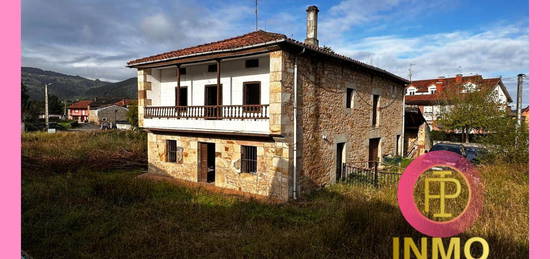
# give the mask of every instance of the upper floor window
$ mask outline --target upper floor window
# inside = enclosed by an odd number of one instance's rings
[[[428,89],[429,94],[433,94],[435,93],[437,88],[436,87],[435,85],[431,85]]]
[[[478,90],[477,85],[476,85],[472,83],[468,83],[463,86],[464,88],[462,92],[464,93],[468,93],[473,92]]]
[[[217,64],[211,64],[209,65],[208,66],[208,72],[217,72]]]
[[[245,82],[243,86],[243,104],[246,105],[259,105],[261,102],[261,91],[260,82]]]
[[[346,102],[345,107],[348,108],[353,108],[354,106],[355,93],[355,89],[351,88],[347,88],[346,91]]]
[[[248,173],[255,174],[257,171],[257,147],[253,146],[241,146],[241,172],[244,173]]]
[[[245,60],[245,67],[248,68],[252,68],[259,67],[259,59],[247,59],[249,60]]]
[[[407,88],[407,95],[415,95],[417,90],[415,87],[411,87]]]
[[[378,119],[379,102],[380,96],[378,95],[373,95],[372,102],[372,126],[378,126]]]
[[[176,106],[188,106],[188,91],[187,87],[180,87],[179,90],[179,103],[176,103]],[[177,100],[178,89],[177,87],[175,88],[176,94],[176,102]]]
[[[186,68],[184,67],[180,67],[180,71],[179,69],[181,75],[185,75],[186,73]]]

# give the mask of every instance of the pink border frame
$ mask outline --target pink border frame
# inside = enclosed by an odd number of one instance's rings
[[[550,1],[544,0],[530,0],[530,31],[529,35],[530,43],[530,103],[531,107],[530,132],[531,136],[530,149],[530,248],[530,258],[543,258],[550,253],[550,248],[547,243],[550,226],[550,209],[546,200],[550,195],[550,174],[545,166],[550,142],[547,136],[550,131],[550,121],[547,120],[550,109],[550,103],[546,100],[550,95],[550,87],[545,75],[550,69],[550,35],[548,30],[550,23],[550,16],[546,14],[550,9]],[[21,209],[20,150],[20,68],[21,64],[20,27],[21,4],[19,0],[3,1],[4,12],[0,19],[3,26],[3,33],[9,36],[3,38],[0,54],[3,59],[1,67],[4,90],[6,94],[0,104],[0,112],[2,120],[3,139],[7,152],[3,152],[2,160],[11,162],[4,167],[4,176],[0,184],[0,203],[3,207],[2,219],[0,225],[2,232],[0,239],[0,250],[3,258],[15,258],[20,256],[21,238]]]
[[[3,59],[0,66],[4,94],[0,103],[0,109],[2,121],[2,139],[3,143],[6,148],[2,151],[2,160],[5,164],[2,171],[3,175],[0,185],[0,203],[2,207],[2,218],[0,222],[0,228],[2,232],[0,239],[0,253],[2,258],[20,258],[21,254],[21,198],[21,179],[20,181],[21,165],[21,138],[20,131],[21,127],[20,106],[20,76],[21,72],[20,23],[20,0],[2,2],[3,11],[0,17],[0,24],[2,24],[2,32],[8,36],[2,38],[2,48],[0,48],[0,55]]]
[[[550,207],[548,203],[548,197],[550,197],[550,173],[548,169],[548,160],[550,143],[549,139],[550,123],[548,119],[550,108],[550,103],[548,99],[550,95],[550,87],[548,83],[548,73],[550,69],[550,35],[549,31],[550,19],[548,12],[550,8],[550,0],[530,0],[530,23],[529,27],[530,61],[529,85],[530,95],[530,151],[529,208],[529,248],[530,258],[548,258],[550,251],[548,244],[550,227]]]

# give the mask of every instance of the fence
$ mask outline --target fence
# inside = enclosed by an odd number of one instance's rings
[[[381,170],[379,170],[379,166],[378,162],[368,162],[366,166],[354,165],[344,163],[342,167],[342,173],[340,176],[339,182],[354,185],[372,185],[377,187],[395,184],[399,181],[400,173],[388,172]]]

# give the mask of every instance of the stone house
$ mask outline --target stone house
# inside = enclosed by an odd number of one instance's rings
[[[89,122],[98,124],[102,122],[110,122],[114,123],[118,121],[125,121],[129,118],[127,117],[128,109],[124,107],[117,105],[106,105],[104,106],[94,107],[90,107],[89,114]]]
[[[127,66],[137,69],[139,126],[148,131],[148,152],[149,172],[163,174],[190,181],[210,183],[216,186],[286,200],[319,187],[336,182],[340,176],[343,163],[364,163],[368,161],[380,161],[383,156],[402,154],[404,127],[404,89],[408,81],[387,71],[335,53],[329,49],[319,47],[317,37],[317,7],[311,5],[307,10],[307,39],[303,43],[282,34],[258,31],[228,39],[129,61]]]
[[[455,90],[465,94],[482,88],[491,90],[498,102],[502,104],[504,108],[509,109],[508,105],[512,102],[512,99],[501,79],[502,78],[484,78],[480,75],[464,76],[458,73],[455,77],[417,80],[413,81],[406,89],[406,94],[405,101],[407,106],[413,106],[419,108],[427,122],[431,130],[437,130],[437,126],[434,123],[440,115],[443,110],[450,106],[446,101],[447,96],[444,91]]]

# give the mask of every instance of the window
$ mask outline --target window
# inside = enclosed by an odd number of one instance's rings
[[[185,75],[186,73],[186,68],[185,67],[181,67],[180,69],[180,73],[181,75]]]
[[[260,82],[248,82],[243,84],[243,104],[246,105],[258,105],[262,102],[260,102],[261,91]]]
[[[259,67],[259,60],[257,59],[249,59],[245,61],[245,67],[248,68],[252,68]]]
[[[166,154],[167,162],[176,162],[177,147],[177,143],[176,140],[166,140]]]
[[[411,87],[407,88],[407,95],[415,95],[417,90],[415,87]]]
[[[217,64],[211,64],[209,65],[208,66],[208,72],[217,72]]]
[[[255,174],[257,171],[257,147],[253,146],[241,146],[241,172],[244,173],[248,173]]]
[[[179,103],[176,103],[176,106],[187,106],[188,104],[188,92],[187,87],[181,87],[179,88],[180,92],[180,96]],[[176,93],[176,101],[177,99],[177,93],[178,89],[177,86],[175,89]]]
[[[436,91],[436,86],[433,85],[428,88],[429,94],[434,94]]]
[[[355,89],[351,88],[347,88],[346,91],[346,108],[353,108],[355,92]]]
[[[377,126],[378,124],[378,115],[379,97],[381,96],[377,95],[373,95],[372,102],[372,126]]]

